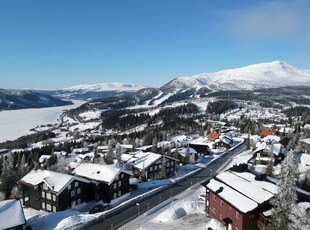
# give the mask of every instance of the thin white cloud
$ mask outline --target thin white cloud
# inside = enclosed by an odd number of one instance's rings
[[[224,21],[224,27],[229,34],[239,38],[261,39],[262,38],[288,38],[296,36],[302,36],[302,33],[309,30],[309,15],[307,11],[310,6],[310,1],[299,0],[291,1],[280,1],[274,0],[272,1],[264,1],[251,8],[241,8],[234,10],[223,12],[220,15]]]

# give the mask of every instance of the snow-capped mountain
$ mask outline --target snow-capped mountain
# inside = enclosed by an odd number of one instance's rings
[[[260,88],[264,88],[294,85],[310,85],[310,70],[299,69],[288,64],[282,61],[273,61],[273,62],[250,65],[245,67],[225,70],[213,73],[206,73],[185,77],[178,77],[162,87],[161,89],[170,91],[181,90],[207,88],[213,91],[232,90],[252,90]]]
[[[138,84],[126,83],[113,82],[109,83],[87,84],[79,85],[61,89],[57,90],[42,91],[38,91],[44,93],[61,98],[77,99],[82,100],[90,100],[99,98],[103,98],[126,94],[138,91],[145,88],[144,86]]]
[[[108,83],[88,84],[84,84],[71,87],[62,89],[60,90],[67,91],[82,91],[86,92],[91,91],[95,92],[112,91],[124,92],[124,91],[128,92],[133,91],[137,91],[146,87],[143,86],[138,84],[126,83],[114,82],[110,82],[112,83]]]

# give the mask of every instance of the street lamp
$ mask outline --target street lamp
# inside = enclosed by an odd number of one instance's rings
[[[138,203],[135,204],[138,206],[138,218],[140,214],[140,204]]]
[[[139,217],[140,213],[140,203],[136,203],[136,204],[138,207],[138,218],[137,216],[138,220],[138,227],[139,225],[138,229],[140,229],[140,221]]]

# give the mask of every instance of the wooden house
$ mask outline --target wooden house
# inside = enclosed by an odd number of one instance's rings
[[[92,192],[92,199],[101,200],[105,202],[110,202],[110,201],[119,197],[129,192],[129,181],[130,173],[124,170],[122,170],[111,165],[103,165],[87,163],[82,163],[73,170],[73,174],[77,176],[85,178],[92,181],[90,188]]]
[[[227,229],[242,230],[262,230],[265,226],[260,220],[261,214],[271,209],[271,206],[269,202],[277,191],[277,186],[269,182],[260,180],[257,176],[249,172],[236,172],[229,170],[219,174],[212,179],[202,184],[206,187],[206,206],[205,211],[213,218],[219,221],[227,227]]]
[[[34,170],[30,172],[19,181],[22,187],[23,205],[33,208],[37,210],[44,210],[50,212],[55,212],[64,210],[70,208],[87,201],[91,200],[90,192],[89,187],[90,182],[88,180],[78,177],[66,174],[45,170]]]
[[[134,176],[139,177],[144,180],[153,179],[159,178],[160,174],[161,171],[163,166],[165,167],[165,177],[173,176],[176,170],[176,165],[178,160],[171,157],[150,152],[138,152],[133,155],[134,156],[127,161],[127,167],[130,167],[133,172]]]

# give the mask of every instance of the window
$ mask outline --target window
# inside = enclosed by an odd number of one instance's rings
[[[221,199],[220,204],[220,206],[223,207],[224,205],[224,203]]]
[[[157,170],[157,164],[154,169],[155,170]]]
[[[174,165],[174,161],[172,161],[171,163],[172,167]]]
[[[75,187],[78,187],[79,185],[79,183],[77,182],[75,182]]]
[[[73,191],[75,190],[71,191],[71,197],[74,197],[75,195],[75,191]]]
[[[150,171],[152,172],[153,171],[153,167],[150,167]]]
[[[214,201],[216,201],[216,195],[214,195],[213,198]]]
[[[240,220],[239,219],[239,212],[236,212],[236,219]]]
[[[117,184],[115,183],[114,182],[113,188],[116,189],[117,188]]]
[[[118,187],[121,187],[121,181],[118,182]]]
[[[170,164],[171,163],[167,162],[167,166],[170,166]]]
[[[45,207],[45,202],[42,202],[41,207],[42,205],[42,209],[45,209],[46,205]]]
[[[46,184],[44,182],[42,186],[42,187],[44,190],[48,190],[48,188]]]
[[[53,212],[56,212],[56,206],[53,206]]]
[[[161,167],[163,166],[159,165],[159,169],[161,169]]]
[[[222,214],[220,214],[220,218],[222,221],[223,217],[222,219]]]
[[[77,190],[77,194],[81,194],[81,188],[78,188]]]
[[[71,190],[71,185],[72,184],[68,185],[68,190]]]
[[[53,201],[56,201],[56,195],[53,194],[52,198],[53,196]]]
[[[121,196],[121,191],[118,191],[118,196]]]
[[[42,191],[42,198],[45,198],[45,193],[46,192]]]
[[[51,200],[51,194],[50,193],[46,193],[46,198],[50,200]]]
[[[117,193],[114,193],[114,197],[113,195],[114,198],[112,199],[116,199],[117,197]]]
[[[51,212],[52,208],[50,204],[46,204],[46,208],[49,212],[50,210]]]
[[[80,197],[77,201],[77,204],[81,204],[81,199]]]
[[[124,178],[124,174],[122,172],[121,177],[122,178]]]

